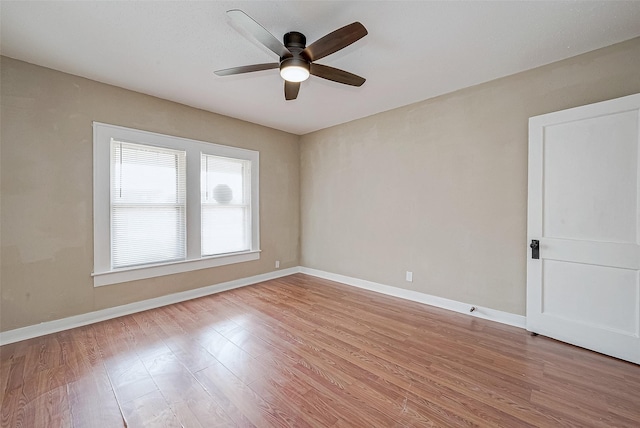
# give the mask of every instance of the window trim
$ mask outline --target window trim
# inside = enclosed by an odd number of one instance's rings
[[[250,150],[134,129],[97,122],[93,122],[93,186],[94,242],[94,270],[92,275],[95,287],[225,265],[260,259],[259,224],[259,151]],[[111,269],[110,190],[110,144],[112,138],[119,141],[135,143],[186,151],[187,179],[187,255],[185,260],[134,267],[117,269]],[[251,248],[249,251],[201,257],[201,227],[200,158],[201,154],[208,154],[251,161]]]

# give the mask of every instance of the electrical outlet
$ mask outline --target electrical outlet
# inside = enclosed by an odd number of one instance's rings
[[[410,271],[406,271],[406,281],[409,282],[413,282],[413,273]]]
[[[277,260],[275,262],[275,268],[279,268],[280,266],[280,262],[281,261]]]

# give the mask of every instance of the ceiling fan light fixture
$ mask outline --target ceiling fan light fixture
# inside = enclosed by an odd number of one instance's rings
[[[282,61],[280,65],[280,74],[283,79],[290,82],[301,82],[309,78],[310,74],[310,67],[308,62],[303,59],[294,57],[292,58],[287,58]]]
[[[279,62],[248,65],[214,71],[217,76],[226,76],[279,68],[281,76],[285,81],[284,88],[285,100],[295,100],[301,87],[300,82],[305,81],[312,74],[317,77],[342,84],[354,86],[361,86],[366,79],[349,72],[317,63],[316,61],[343,49],[357,41],[368,34],[366,28],[359,22],[354,22],[338,29],[320,38],[310,45],[306,47],[306,37],[301,32],[293,31],[284,34],[282,43],[255,20],[241,10],[235,9],[227,11],[228,16],[253,39],[261,44],[279,57]]]

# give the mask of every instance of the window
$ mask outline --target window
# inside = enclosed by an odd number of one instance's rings
[[[202,256],[213,255],[249,250],[251,244],[248,233],[248,223],[250,219],[250,190],[248,174],[250,170],[250,163],[245,160],[231,159],[205,154],[201,154],[201,173],[202,179],[201,186],[202,198],[201,202],[202,244]]]
[[[158,148],[153,146],[123,143],[112,139],[111,144],[111,265],[113,269],[180,260],[184,260],[186,256],[186,193],[185,152]]]
[[[94,285],[98,286],[259,259],[258,211],[258,152],[98,123],[94,123]]]

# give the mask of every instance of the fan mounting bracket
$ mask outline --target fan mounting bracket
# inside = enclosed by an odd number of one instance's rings
[[[293,31],[285,34],[283,37],[284,46],[288,48],[293,54],[295,50],[302,51],[306,46],[306,37],[300,32]]]

